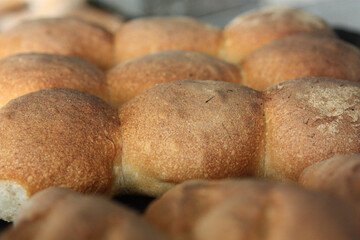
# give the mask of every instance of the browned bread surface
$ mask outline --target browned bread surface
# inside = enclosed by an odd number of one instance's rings
[[[197,52],[177,50],[169,50],[147,55],[124,62],[109,70],[108,75],[108,82],[112,105],[118,106],[134,97],[140,93],[158,84],[178,80],[188,79],[197,80],[216,80],[237,83],[241,83],[241,78],[240,71],[237,67],[233,65],[211,56]]]
[[[298,34],[296,35],[288,36],[274,41],[257,50],[244,59],[241,65],[243,72],[243,84],[252,88],[259,90],[263,90],[280,82],[293,79],[307,77],[329,77],[351,81],[360,82],[360,50],[354,46],[335,38],[329,38],[322,36],[307,34]]]
[[[330,26],[327,25],[324,21],[317,17],[301,10],[285,7],[270,7],[251,11],[239,15],[226,26],[224,30],[224,41],[221,54],[220,56],[233,63],[238,63],[253,51],[265,45],[273,40],[289,35],[297,33],[306,32],[314,33],[329,37],[336,37]]]
[[[151,53],[163,50],[168,50],[172,49],[198,51],[211,55],[217,56],[222,32],[221,30],[211,25],[203,23],[188,17],[150,17],[132,20],[126,23],[119,28],[115,35],[116,61],[117,63]]]
[[[252,180],[243,180],[241,181],[193,181],[181,184],[166,193],[159,199],[153,202],[145,213],[144,218],[175,239],[199,240],[226,239],[246,240],[250,239],[265,240],[285,240],[292,239],[296,240],[311,239],[323,240],[356,239],[360,238],[359,223],[359,215],[353,206],[334,198],[308,191],[292,185],[282,185],[271,183],[259,182]]]
[[[7,57],[0,60],[0,108],[10,100],[31,92],[47,88],[70,88],[96,95],[105,100],[108,100],[107,92],[106,77],[105,73],[90,63],[76,57],[68,56],[44,54],[20,54]]]
[[[6,232],[0,239],[23,240],[47,239],[58,240],[126,240],[130,239],[135,240],[161,240],[166,239],[163,235],[155,230],[134,212],[126,208],[99,197],[87,196],[83,196],[68,189],[56,188],[50,188],[39,193],[32,197],[20,211],[13,228],[9,228]]]
[[[254,175],[257,171],[264,153],[264,143],[265,125],[263,101],[261,93],[237,84],[217,81],[205,81],[183,80],[158,85],[144,92],[123,105],[120,109],[120,114],[122,134],[122,154],[123,174],[125,185],[130,191],[152,195],[159,195],[176,184],[189,179],[214,179],[250,175]]]
[[[359,137],[360,139],[360,83],[357,83],[326,78],[306,78],[283,82],[266,90],[264,93],[266,109],[265,112],[267,124],[266,151],[266,155],[264,165],[264,173],[265,177],[283,181],[297,181],[302,170],[316,162],[340,155],[360,152]]]
[[[120,142],[120,122],[116,111],[100,99],[92,95],[69,89],[46,89],[28,94],[11,101],[0,109],[0,166],[1,194],[0,209],[6,211],[6,205],[16,203],[18,197],[14,196],[18,190],[11,192],[11,187],[18,186],[25,190],[24,194],[28,197],[40,190],[54,186],[60,186],[70,188],[83,193],[94,193],[110,195],[113,190],[113,182],[118,181],[113,172],[120,163],[117,157]],[[1,216],[1,218],[11,220],[11,217]]]
[[[113,60],[113,35],[104,29],[98,26],[76,18],[56,18],[52,19],[41,19],[25,22],[7,31],[0,34],[0,58],[19,53],[27,53],[34,52],[76,56],[89,61],[103,69],[111,67]]]
[[[360,154],[355,154],[353,155],[343,155],[319,162],[308,167],[302,172],[299,179],[299,183],[303,186],[322,191],[342,198],[347,200],[352,201],[359,205],[360,201]]]

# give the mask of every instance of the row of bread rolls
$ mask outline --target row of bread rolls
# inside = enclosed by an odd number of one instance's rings
[[[36,20],[24,23],[12,29],[0,34],[0,58],[19,53],[34,52],[68,55],[76,56],[87,60],[103,69],[116,68],[116,64],[126,64],[125,60],[133,59],[147,54],[165,50],[171,50],[175,49],[201,52],[210,55],[235,63],[240,68],[242,77],[241,81],[245,85],[259,90],[263,90],[270,86],[279,82],[296,78],[317,76],[330,77],[354,81],[360,81],[360,50],[355,47],[336,38],[330,27],[321,20],[302,11],[288,8],[273,8],[259,10],[240,15],[223,30],[187,17],[154,17],[131,20],[125,23],[113,34],[101,28],[83,21],[68,18]]]
[[[351,203],[292,185],[269,183],[252,180],[241,180],[201,181],[197,180],[184,183],[174,188],[152,203],[147,209],[142,220],[139,215],[122,206],[98,197],[84,196],[69,190],[58,188],[51,188],[36,194],[22,207],[17,216],[14,226],[0,236],[0,240],[29,240],[42,239],[67,240],[72,239],[81,240],[100,239],[104,240],[121,239],[138,239],[209,240],[213,239],[236,240],[286,240],[291,239],[342,240],[357,240],[360,236],[360,209]]]
[[[0,218],[12,221],[18,208],[33,194],[43,189],[55,186],[64,186],[80,192],[112,195],[127,192],[159,196],[177,184],[190,179],[215,179],[251,176],[282,181],[297,181],[302,171],[314,163],[342,154],[359,153],[359,138],[360,84],[354,82],[324,78],[304,78],[281,83],[261,92],[234,83],[205,80],[184,80],[160,84],[140,94],[116,110],[95,96],[68,89],[45,89],[16,98],[0,109],[0,179]]]
[[[241,68],[206,54],[192,51],[171,50],[150,54],[121,63],[110,69],[106,73],[84,60],[74,57],[39,53],[11,55],[0,60],[0,107],[10,100],[27,93],[45,88],[58,87],[71,88],[93,94],[98,96],[112,105],[118,107],[142,92],[158,84],[185,79],[195,80],[200,79],[225,81],[250,86],[256,89],[262,89],[266,86],[291,78],[299,76],[316,76],[318,72],[326,76],[358,82],[360,81],[360,50],[335,39],[330,39],[308,35],[297,35],[283,38],[273,42],[254,54],[244,62]],[[294,45],[294,50],[290,50],[289,45]]]

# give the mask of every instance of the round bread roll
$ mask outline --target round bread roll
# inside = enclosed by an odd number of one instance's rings
[[[237,83],[241,83],[241,78],[240,71],[237,67],[214,57],[197,52],[176,50],[169,50],[147,55],[124,62],[111,69],[108,73],[107,77],[112,105],[119,106],[142,92],[156,85],[157,84],[186,79],[199,80],[216,80]]]
[[[248,56],[244,60],[241,64],[243,71],[243,84],[258,90],[263,90],[270,86],[280,82],[292,79],[306,77],[330,77],[334,78],[360,82],[360,50],[354,46],[334,38],[329,38],[308,34],[299,34],[282,38],[274,41],[259,49]]]
[[[339,156],[326,160],[316,163],[306,168],[301,174],[299,179],[299,183],[303,186],[318,190],[331,194],[356,203],[359,205],[360,203],[360,154],[355,154],[353,155],[345,155]]]
[[[359,225],[360,221],[359,212],[351,205],[334,198],[308,191],[292,185],[284,185],[246,180],[241,181],[193,181],[181,184],[163,195],[160,199],[156,200],[150,205],[145,214],[145,219],[176,240],[211,240],[215,239],[236,240],[258,239],[263,240],[286,240],[290,239],[297,240],[303,239],[332,240],[344,239],[349,240],[359,239],[360,235]]]
[[[144,221],[135,212],[131,211],[126,208],[99,197],[83,196],[67,189],[57,188],[51,188],[35,194],[20,210],[13,228],[9,228],[0,238],[2,240],[30,240],[41,239],[64,240],[112,240],[116,239],[121,240],[163,240],[167,238],[157,231]]]
[[[146,91],[124,104],[120,109],[120,114],[122,138],[122,171],[125,187],[132,192],[157,196],[177,184],[189,179],[213,179],[253,175],[257,173],[261,159],[263,160],[265,127],[264,110],[262,94],[256,91],[237,84],[218,81],[182,80],[158,85]]]
[[[41,19],[25,22],[7,31],[0,34],[0,58],[15,54],[33,52],[76,56],[89,61],[103,69],[111,67],[113,60],[113,35],[102,28],[79,19],[73,18],[55,18],[53,19]]]
[[[10,100],[31,92],[47,88],[70,88],[96,95],[105,100],[108,100],[108,94],[107,90],[106,77],[105,73],[90,63],[76,57],[68,56],[44,54],[21,54],[7,57],[0,60],[0,108]]]
[[[67,187],[83,193],[94,193],[108,195],[112,194],[116,189],[115,185],[119,180],[113,173],[121,170],[121,160],[117,151],[120,147],[120,122],[116,111],[100,99],[92,95],[70,89],[45,89],[25,95],[9,102],[0,111],[0,218],[9,221],[13,220],[15,214],[19,207],[33,194],[43,189],[55,186]]]
[[[287,35],[304,32],[314,33],[329,37],[335,37],[335,35],[331,28],[322,20],[317,17],[298,9],[283,7],[268,7],[247,12],[238,16],[227,25],[224,30],[224,36],[222,50],[220,56],[228,61],[235,63],[241,62],[248,54],[274,40],[283,37]]]
[[[356,153],[360,153],[360,147],[359,143],[360,133],[359,123],[360,111],[360,83],[338,80],[327,78],[306,78],[283,82],[264,91],[265,103],[265,112],[267,124],[266,147],[266,155],[264,165],[264,175],[268,178],[284,181],[297,181],[300,174],[305,168],[319,161],[325,160],[338,155]]]
[[[175,49],[180,50],[188,50],[202,52],[210,55],[217,56],[220,42],[222,37],[222,31],[214,26],[200,22],[194,19],[186,17],[150,17],[148,18],[142,18],[129,21],[119,28],[115,36],[115,58],[117,63],[158,51]]]

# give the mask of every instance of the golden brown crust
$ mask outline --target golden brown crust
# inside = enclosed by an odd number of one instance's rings
[[[316,239],[320,240],[337,239],[358,239],[360,235],[358,227],[359,222],[359,213],[350,205],[335,199],[291,185],[283,185],[271,183],[259,182],[252,180],[243,180],[241,181],[194,181],[182,184],[164,194],[160,199],[154,201],[146,211],[144,218],[175,239],[179,240],[186,239],[190,240],[221,239],[226,234],[227,239],[266,239],[270,240],[305,239]]]
[[[58,240],[62,239],[91,240],[112,240],[116,239],[123,240],[128,239],[141,240],[145,239],[154,240],[166,239],[164,236],[152,228],[145,222],[134,212],[126,208],[99,197],[83,196],[67,189],[56,188],[52,188],[43,191],[35,195],[20,211],[14,227],[9,229],[1,238],[2,240],[9,239],[15,240],[30,239],[49,239]]]
[[[29,195],[46,188],[54,186],[61,186],[73,189],[80,192],[91,193],[110,194],[113,178],[113,166],[117,149],[120,149],[119,132],[120,123],[116,111],[97,97],[70,89],[46,89],[28,94],[11,101],[0,109],[0,156],[1,180],[12,181],[21,185],[28,191]]]
[[[299,183],[303,186],[325,192],[359,204],[360,202],[360,154],[355,154],[353,155],[345,155],[339,156],[326,160],[319,162],[308,167],[302,172],[299,178]]]
[[[139,95],[123,105],[120,109],[120,117],[122,125],[122,161],[124,178],[129,191],[138,192],[153,195],[159,195],[175,184],[191,179],[213,179],[254,175],[263,156],[265,127],[262,94],[256,91],[236,84],[217,81],[205,81],[183,80],[158,85]]]
[[[142,18],[130,21],[126,23],[116,32],[115,39],[115,57],[117,63],[158,51],[174,49],[196,51],[202,52],[210,55],[217,56],[222,33],[221,30],[213,26],[203,23],[191,18],[185,17],[151,17],[147,18]]]
[[[273,40],[289,35],[297,33],[306,32],[314,33],[328,37],[335,37],[335,35],[331,28],[322,20],[315,16],[301,10],[283,7],[271,7],[247,12],[238,16],[227,25],[224,30],[224,41],[221,54],[221,57],[233,63],[238,63],[253,51],[265,45]]]
[[[110,70],[107,76],[112,105],[119,106],[142,92],[158,84],[178,80],[188,79],[195,80],[216,80],[237,83],[241,83],[241,78],[240,71],[237,67],[233,65],[211,56],[197,52],[176,50],[169,50],[143,56],[120,64]]]
[[[7,57],[0,60],[0,108],[10,100],[31,92],[47,88],[70,88],[96,95],[105,100],[108,100],[108,97],[105,73],[90,63],[76,57],[44,54],[21,54]]]
[[[15,54],[34,52],[76,56],[89,61],[103,69],[111,68],[113,61],[113,35],[102,28],[79,19],[73,18],[56,18],[52,19],[42,19],[25,22],[12,29],[5,32],[0,35],[0,58]]]
[[[285,181],[296,181],[303,169],[319,161],[343,154],[360,153],[359,137],[360,139],[360,84],[348,81],[344,81],[326,78],[305,78],[296,80],[286,81],[264,91],[265,103],[265,112],[267,124],[266,156],[264,166],[265,172],[265,176],[274,179]]]
[[[274,41],[259,49],[251,54],[242,62],[241,66],[243,70],[243,80],[245,85],[258,90],[263,90],[277,83],[288,80],[305,77],[329,77],[353,81],[360,82],[360,50],[353,46],[338,39],[308,34],[299,34],[288,36]]]

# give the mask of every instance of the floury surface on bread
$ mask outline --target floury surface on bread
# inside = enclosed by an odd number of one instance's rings
[[[108,100],[106,77],[105,73],[94,65],[82,59],[76,57],[50,54],[28,53],[30,54],[20,54],[7,57],[0,60],[0,108],[6,104],[9,100],[14,99],[28,93],[47,88],[61,88],[61,87],[74,89],[96,95],[104,100]]]
[[[113,170],[120,164],[117,160],[117,152],[120,135],[120,122],[116,111],[100,99],[92,95],[69,89],[46,89],[25,95],[9,102],[0,111],[0,180],[1,218],[9,221],[13,220],[14,215],[19,207],[29,197],[40,190],[55,186],[67,187],[80,192],[98,194],[111,195],[113,190],[113,182],[118,180],[114,177]]]
[[[100,197],[90,196],[84,196],[68,189],[58,188],[51,188],[36,194],[22,207],[17,216],[14,226],[9,228],[0,238],[2,240],[34,240],[39,239],[43,240],[47,239],[58,240],[152,240],[163,240],[168,239],[147,223],[136,213],[125,207]]]
[[[108,71],[107,78],[109,89],[109,93],[112,105],[119,106],[142,92],[158,84],[184,79],[195,80],[201,79],[214,80],[237,83],[241,84],[241,74],[240,69],[236,66],[209,55],[194,51],[172,50],[169,50],[145,55],[141,57],[126,61],[116,66]]]
[[[146,211],[145,219],[176,240],[217,240],[221,239],[230,240],[234,239],[239,240],[257,239],[262,240],[301,240],[305,239],[328,240],[356,240],[360,238],[359,224],[360,224],[359,211],[352,205],[322,194],[306,190],[294,185],[279,184],[252,180],[224,180],[220,181],[189,181],[175,187],[153,202]]]

